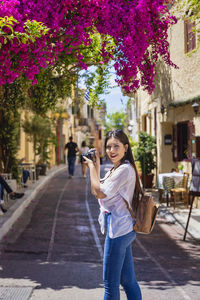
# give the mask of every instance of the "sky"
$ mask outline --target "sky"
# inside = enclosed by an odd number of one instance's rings
[[[111,86],[115,86],[111,89],[110,88],[110,93],[102,96],[102,99],[104,99],[106,103],[107,107],[107,114],[111,114],[117,111],[121,111],[125,112],[126,106],[127,100],[128,102],[128,97],[123,95],[120,88],[118,87],[116,87],[116,82],[114,81],[114,77],[111,77],[110,82],[111,82]]]
[[[126,106],[127,100],[128,102],[128,97],[123,95],[120,88],[116,85],[114,71],[115,70],[111,69],[111,73],[113,73],[110,78],[110,86],[113,86],[112,90],[111,88],[109,94],[105,94],[100,97],[102,98],[100,99],[105,100],[107,108],[107,114],[111,114],[118,111],[122,111],[125,112]],[[82,88],[85,88],[84,84],[85,83],[81,82],[82,86]]]

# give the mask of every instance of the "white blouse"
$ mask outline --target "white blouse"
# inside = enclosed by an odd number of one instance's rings
[[[135,171],[131,164],[129,162],[125,162],[127,163],[120,165],[109,177],[110,171],[108,171],[103,179],[101,179],[100,190],[107,196],[102,199],[98,199],[100,207],[99,224],[100,222],[101,231],[104,235],[105,231],[105,213],[106,211],[111,213],[110,225],[109,230],[109,238],[115,238],[127,234],[133,230],[134,221],[131,216],[129,212],[123,199],[127,200],[131,208],[131,203],[135,187],[136,178]]]
[[[89,151],[89,147],[85,146],[86,147],[81,147],[80,150],[81,154],[85,154]]]

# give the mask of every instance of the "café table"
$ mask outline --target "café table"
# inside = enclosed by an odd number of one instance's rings
[[[164,197],[165,200],[166,199],[168,206],[168,198],[170,190],[174,188],[181,187],[182,185],[183,178],[184,174],[182,173],[175,172],[172,172],[168,173],[162,173],[158,174],[157,179],[157,184],[156,184],[159,191],[159,201],[162,202]]]

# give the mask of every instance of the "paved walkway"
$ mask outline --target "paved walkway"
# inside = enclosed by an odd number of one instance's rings
[[[178,206],[174,209],[173,205],[168,207],[167,207],[166,203],[160,203],[159,206],[159,216],[165,218],[168,223],[176,224],[180,226],[181,226],[185,234],[185,230],[188,218],[190,207],[186,208],[183,206]],[[194,239],[200,243],[200,209],[195,207],[195,204],[193,204],[193,207],[191,215],[187,232],[186,237],[186,241],[189,237],[193,239]],[[157,190],[152,190],[152,193],[158,203],[158,194]]]
[[[0,241],[5,238],[7,233],[11,230],[12,230],[12,227],[15,223],[26,210],[29,205],[33,202],[34,198],[42,189],[45,184],[53,177],[60,172],[64,170],[66,170],[66,165],[58,165],[60,166],[55,166],[51,168],[48,172],[46,176],[40,176],[39,180],[33,183],[29,182],[28,184],[28,188],[22,190],[22,189],[19,191],[22,192],[22,191],[26,194],[20,199],[17,199],[13,201],[11,201],[12,205],[9,204],[9,208],[6,214],[0,215]]]
[[[23,190],[25,192],[25,196],[21,199],[15,201],[9,209],[7,213],[3,215],[0,215],[0,242],[3,237],[11,228],[14,223],[24,211],[27,205],[29,205],[36,194],[44,185],[49,179],[62,170],[66,169],[66,165],[54,166],[48,173],[47,176],[41,176],[39,180],[33,184],[29,183],[28,188]],[[180,225],[184,229],[185,229],[188,217],[189,209],[177,207],[175,210],[173,207],[167,207],[165,203],[161,203],[159,209],[160,215],[166,219],[170,223],[176,223]],[[193,205],[193,208],[190,220],[187,234],[186,239],[190,236],[200,242],[200,210]],[[158,194],[156,190],[152,190],[153,195],[158,203]]]
[[[27,189],[25,197],[16,201],[7,214],[0,218],[0,230],[2,242],[2,251],[0,261],[0,299],[17,300],[81,300],[103,300],[102,269],[102,260],[103,238],[99,231],[97,220],[98,211],[96,202],[89,192],[89,181],[85,181],[80,176],[80,170],[77,166],[77,173],[74,179],[67,180],[65,165],[51,170],[46,177],[41,178],[36,184]],[[139,234],[133,248],[136,272],[138,280],[141,286],[144,300],[158,300],[170,298],[174,300],[199,300],[200,288],[200,277],[199,273],[200,263],[199,255],[200,245],[192,236],[193,227],[199,228],[199,210],[195,210],[192,217],[186,242],[182,241],[184,224],[180,220],[186,220],[187,214],[181,210],[174,210],[161,204],[156,226],[152,234],[147,236]],[[125,294],[121,290],[121,300],[126,300]],[[194,221],[198,223],[194,225]]]

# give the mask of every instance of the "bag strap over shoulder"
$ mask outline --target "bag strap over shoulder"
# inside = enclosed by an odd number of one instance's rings
[[[136,184],[138,188],[139,189],[141,194],[143,195],[144,194],[144,190],[140,179],[139,176],[135,163],[134,161],[134,166],[133,164],[136,175]]]
[[[139,176],[136,166],[134,161],[133,160],[132,166],[134,167],[136,179],[135,188],[132,201],[132,208],[134,212],[136,212],[140,201],[144,194],[145,193],[140,179]]]
[[[130,210],[130,207],[128,203],[128,201],[123,198],[123,199],[130,214],[133,219],[136,220],[136,218],[132,210],[131,208]]]

